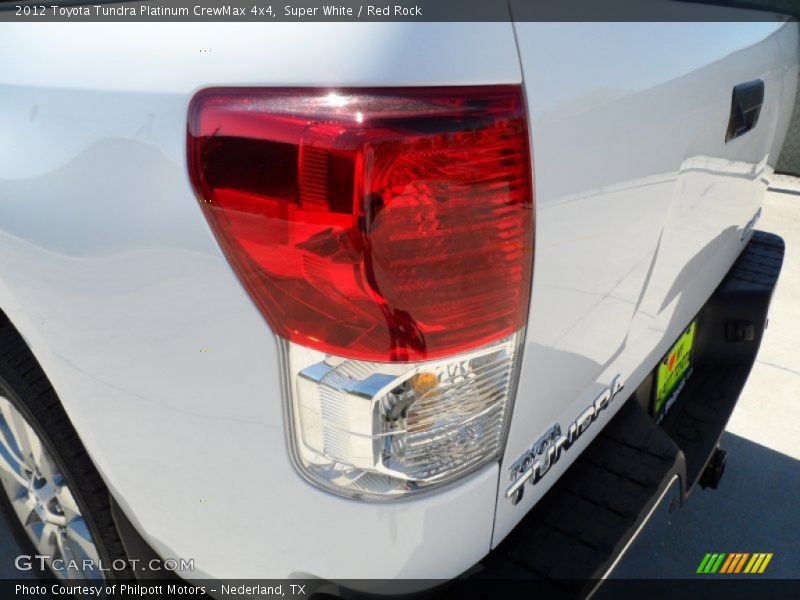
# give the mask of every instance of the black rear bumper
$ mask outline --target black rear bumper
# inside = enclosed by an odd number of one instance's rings
[[[463,597],[492,598],[507,596],[509,581],[518,591],[521,579],[538,581],[531,590],[560,597],[584,597],[594,592],[661,501],[683,502],[698,482],[719,441],[753,365],[767,322],[767,312],[783,261],[784,244],[780,236],[757,232],[702,310],[698,313],[693,372],[675,403],[660,424],[649,413],[653,391],[653,378],[649,376],[601,433],[506,539],[457,585],[464,593]],[[676,481],[681,483],[676,499],[669,497]]]

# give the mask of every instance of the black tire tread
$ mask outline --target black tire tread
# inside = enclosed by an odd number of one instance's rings
[[[60,465],[94,537],[102,560],[106,566],[120,559],[127,560],[126,554],[112,515],[107,488],[89,456],[46,375],[21,336],[7,319],[0,323],[0,387],[7,387],[11,394],[11,399],[32,423]],[[131,578],[132,574],[126,569],[113,572],[113,577],[119,579]]]

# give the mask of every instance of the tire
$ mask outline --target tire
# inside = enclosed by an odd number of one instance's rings
[[[39,440],[42,449],[37,453],[49,468],[36,467],[36,473],[52,473],[54,475],[37,477],[36,482],[46,482],[48,477],[60,497],[50,497],[52,511],[43,509],[44,500],[30,490],[36,487],[32,468],[23,466],[17,461],[22,478],[15,477],[8,469],[0,474],[6,476],[7,484],[0,480],[0,496],[16,538],[21,539],[32,555],[41,554],[34,542],[36,524],[26,528],[19,513],[28,511],[28,504],[37,508],[26,520],[35,521],[43,515],[63,515],[64,528],[42,520],[41,531],[48,532],[50,540],[60,539],[53,557],[63,556],[66,563],[70,557],[78,557],[85,547],[94,547],[103,569],[99,576],[107,580],[133,579],[125,551],[112,516],[108,491],[90,459],[49,381],[22,338],[7,319],[0,326],[0,405],[15,422],[15,432],[24,429],[13,410],[17,411]],[[78,530],[92,534],[88,544],[84,546],[74,544]],[[73,574],[69,577],[97,577],[99,573]],[[41,575],[47,578],[60,575],[47,569]],[[23,443],[16,443],[18,454],[23,455]],[[22,483],[25,477],[30,481],[27,493]],[[16,493],[15,509],[8,493]],[[59,503],[66,495],[75,502]],[[35,461],[31,452],[27,463],[32,466]],[[0,427],[7,423],[0,412]],[[15,435],[7,426],[6,437]],[[40,562],[34,561],[33,568],[38,571]],[[75,529],[69,531],[69,523],[74,523]],[[95,559],[91,552],[83,556]],[[27,430],[27,440],[34,439]],[[1,399],[7,400],[11,410]]]

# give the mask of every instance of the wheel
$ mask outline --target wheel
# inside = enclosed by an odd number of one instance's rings
[[[89,458],[47,378],[17,331],[6,321],[0,325],[0,485],[0,502],[5,503],[11,526],[20,529],[33,547],[31,555],[47,557],[33,559],[32,566],[36,571],[42,561],[58,579],[75,579],[102,580],[131,578],[125,553],[111,514],[108,493],[97,471]]]

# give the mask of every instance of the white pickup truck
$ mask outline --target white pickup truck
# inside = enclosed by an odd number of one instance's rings
[[[110,579],[131,577],[130,559],[145,556],[181,561],[177,573],[188,581],[305,578],[327,580],[528,577],[570,582],[582,594],[606,575],[658,505],[684,501],[696,484],[715,487],[725,463],[717,444],[757,352],[783,255],[781,239],[754,229],[794,105],[800,55],[797,22],[773,21],[672,23],[516,23],[1,24],[0,33],[0,477],[10,518],[57,576]]]

